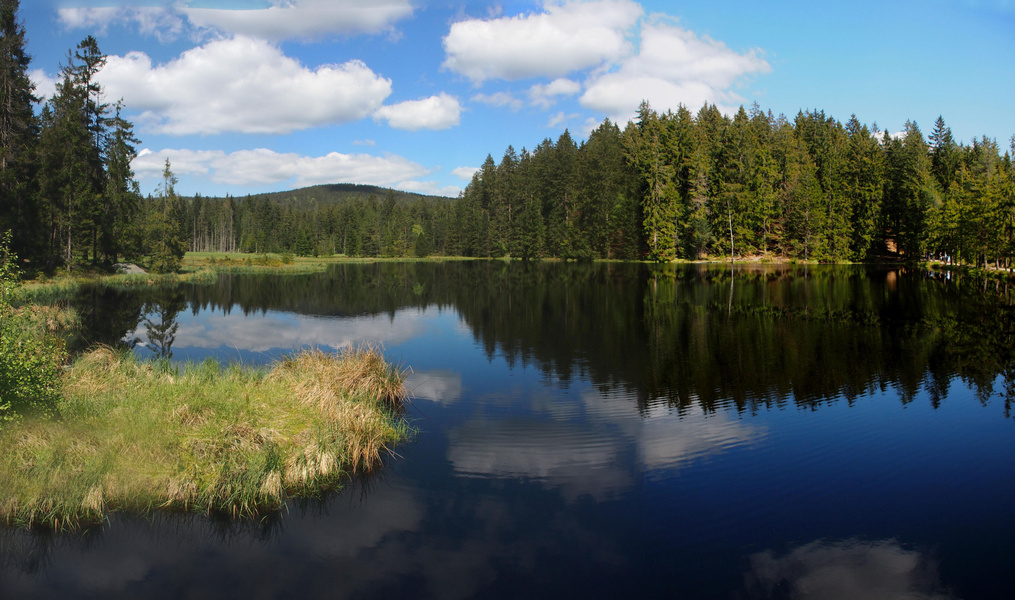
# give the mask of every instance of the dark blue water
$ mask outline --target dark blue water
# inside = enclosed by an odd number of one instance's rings
[[[349,344],[382,343],[388,357],[408,367],[416,439],[395,449],[381,472],[317,503],[298,503],[260,522],[218,521],[198,516],[158,515],[152,520],[116,514],[106,526],[70,536],[7,530],[0,538],[0,597],[161,597],[514,598],[520,597],[831,598],[1008,598],[1015,585],[1015,422],[1009,413],[1013,385],[1011,298],[1002,283],[940,278],[922,272],[852,268],[729,268],[469,263],[345,266],[317,276],[224,276],[216,285],[182,287],[167,293],[93,290],[78,300],[92,336],[130,342],[141,355],[264,363],[303,345],[337,350]]]

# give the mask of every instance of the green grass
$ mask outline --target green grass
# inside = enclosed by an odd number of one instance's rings
[[[11,298],[12,303],[19,305],[40,304],[50,304],[73,296],[81,286],[82,280],[74,278],[61,278],[57,279],[34,280],[23,283],[13,291]]]
[[[219,272],[214,268],[197,266],[186,269],[179,273],[159,274],[110,274],[90,273],[75,275],[62,274],[56,277],[24,281],[12,292],[11,302],[21,306],[33,304],[50,304],[73,297],[84,284],[95,283],[116,287],[167,285],[179,283],[215,283]]]
[[[270,253],[264,254],[205,252],[188,252],[183,259],[183,269],[211,268],[218,271],[235,272],[258,272],[275,271],[285,273],[295,273],[318,272],[325,270],[329,264],[344,263],[404,262],[434,262],[488,260],[483,258],[430,256],[426,257],[350,257],[342,254],[314,257],[297,257],[292,255]]]
[[[140,361],[131,354],[104,348],[84,355],[66,370],[56,416],[28,416],[0,429],[0,520],[10,525],[69,529],[103,520],[110,511],[150,512],[155,509],[222,513],[243,518],[279,509],[289,497],[315,496],[339,486],[349,474],[368,471],[379,465],[386,450],[410,434],[400,411],[407,394],[402,384],[405,375],[372,349],[350,350],[338,356],[311,350],[281,361],[269,369],[222,367],[212,361],[179,369],[166,363]]]

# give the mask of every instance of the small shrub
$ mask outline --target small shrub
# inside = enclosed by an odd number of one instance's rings
[[[59,387],[60,368],[64,358],[62,346],[56,339],[46,335],[44,329],[31,316],[32,307],[16,310],[11,305],[11,300],[19,284],[16,257],[9,249],[11,233],[7,232],[0,240],[0,421],[8,421],[16,418],[18,411],[28,408],[48,410],[54,407],[59,397]]]

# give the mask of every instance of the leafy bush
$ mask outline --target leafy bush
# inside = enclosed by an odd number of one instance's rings
[[[64,356],[63,349],[58,341],[45,335],[41,328],[34,324],[26,313],[32,307],[16,310],[11,305],[11,298],[19,284],[16,257],[9,249],[11,235],[8,231],[0,239],[0,422],[15,419],[18,411],[27,408],[52,409],[59,397],[59,383],[60,371]]]

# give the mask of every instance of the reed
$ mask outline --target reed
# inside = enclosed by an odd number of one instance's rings
[[[74,308],[64,303],[56,303],[54,304],[35,304],[14,308],[12,314],[16,317],[21,319],[21,325],[27,332],[35,337],[40,337],[51,334],[65,334],[79,329],[81,325],[80,315]]]
[[[12,304],[23,306],[33,304],[49,304],[72,297],[78,291],[85,280],[80,279],[62,278],[53,280],[29,281],[21,284],[13,290],[11,297]]]
[[[154,274],[150,273],[122,274],[112,275],[104,277],[99,280],[103,285],[125,287],[138,286],[169,285],[177,283],[212,283],[217,280],[218,274],[216,270],[208,267],[202,267],[194,270],[177,273]]]
[[[348,475],[375,469],[391,446],[411,434],[401,410],[406,397],[403,371],[387,363],[376,349],[351,349],[337,356],[314,350],[287,357],[268,370],[221,365],[213,361],[180,367],[164,362],[139,361],[130,353],[102,348],[81,356],[67,371],[56,417],[27,417],[0,430],[0,520],[15,526],[40,526],[68,529],[100,521],[111,511],[149,512],[156,509],[223,513],[237,517],[248,517],[279,509],[289,497],[315,496],[339,486]]]

